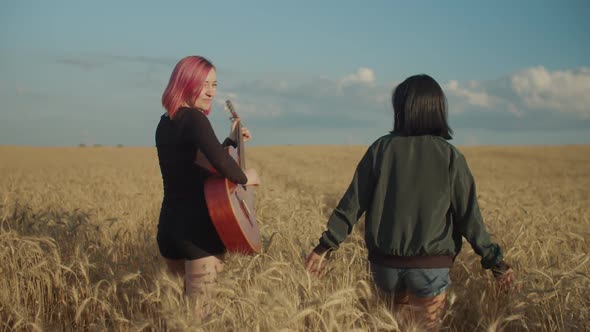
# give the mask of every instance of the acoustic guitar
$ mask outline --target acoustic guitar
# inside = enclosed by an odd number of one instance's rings
[[[217,231],[228,252],[237,252],[247,254],[261,253],[260,236],[254,206],[254,187],[236,184],[218,175],[214,175],[206,180],[204,187],[205,196],[210,216]],[[229,137],[237,143],[237,148],[230,146],[226,148],[231,157],[245,170],[245,146],[241,132],[241,120],[234,131],[235,137]],[[231,114],[230,120],[234,121],[238,116],[230,100],[226,100],[226,108]]]

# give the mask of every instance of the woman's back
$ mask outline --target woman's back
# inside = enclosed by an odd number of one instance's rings
[[[162,116],[157,128],[155,137],[158,156],[163,182],[165,200],[188,198],[202,193],[202,185],[207,175],[206,171],[195,164],[195,157],[199,148],[187,140],[184,133],[185,127],[182,122],[185,121],[184,112],[179,112],[175,120],[170,119],[166,114]]]
[[[451,203],[451,181],[453,161],[457,153],[453,146],[440,137],[428,135],[416,136],[405,136],[387,135],[376,141],[375,150],[376,161],[373,167],[376,174],[374,196],[367,210],[367,227],[368,237],[375,241],[374,246],[382,246],[387,242],[396,245],[383,248],[388,254],[405,256],[409,254],[448,255],[448,253],[434,248],[428,240],[446,238],[445,234],[451,230],[448,222]],[[437,248],[452,246],[452,242],[441,246],[437,244]]]

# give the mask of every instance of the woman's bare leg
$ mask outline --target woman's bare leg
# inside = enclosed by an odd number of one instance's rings
[[[202,307],[197,309],[197,315],[203,318],[208,314],[207,301],[211,299],[214,295],[211,288],[216,281],[218,273],[222,272],[224,267],[223,256],[209,256],[200,259],[192,260],[187,260],[185,263],[185,292],[186,296],[192,299],[198,299],[202,302]]]
[[[390,292],[388,295],[388,304],[390,309],[394,314],[398,323],[403,324],[411,319],[412,317],[410,312],[408,312],[409,302],[409,294],[405,291],[400,292],[395,292],[392,296]]]
[[[209,307],[207,302],[215,296],[212,291],[212,287],[216,281],[218,273],[222,272],[224,267],[224,263],[221,256],[209,256],[200,259],[192,260],[186,260],[185,265],[185,295],[191,299],[198,299],[201,304],[196,309],[196,315],[204,319],[209,313]]]
[[[427,331],[439,331],[442,322],[446,301],[446,291],[436,296],[425,298],[417,297],[410,294],[409,299],[412,311],[415,317],[425,325]]]

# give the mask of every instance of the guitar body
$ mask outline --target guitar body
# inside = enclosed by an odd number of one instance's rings
[[[230,252],[236,252],[246,254],[253,254],[261,252],[260,236],[258,226],[256,221],[254,187],[249,187],[233,183],[227,179],[218,175],[212,175],[205,183],[204,189],[205,197],[212,222],[226,248]],[[238,148],[230,147],[226,148],[231,157],[243,168],[245,161],[243,142],[241,137],[235,141],[239,142]],[[234,110],[228,100],[228,102],[231,110]],[[240,133],[240,128],[238,124],[238,133]]]

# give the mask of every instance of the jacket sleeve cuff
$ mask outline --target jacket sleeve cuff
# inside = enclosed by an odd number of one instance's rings
[[[494,267],[503,260],[503,253],[500,247],[496,244],[494,244],[492,249],[490,253],[484,257],[482,257],[481,262],[483,268],[486,269],[491,269]]]
[[[499,262],[495,265],[495,266],[491,268],[492,274],[493,272],[494,277],[498,277],[502,275],[508,271],[511,267],[503,260]]]
[[[320,243],[313,249],[313,252],[319,255],[323,255],[327,253],[329,253],[334,250],[333,249],[325,246],[324,245]]]

